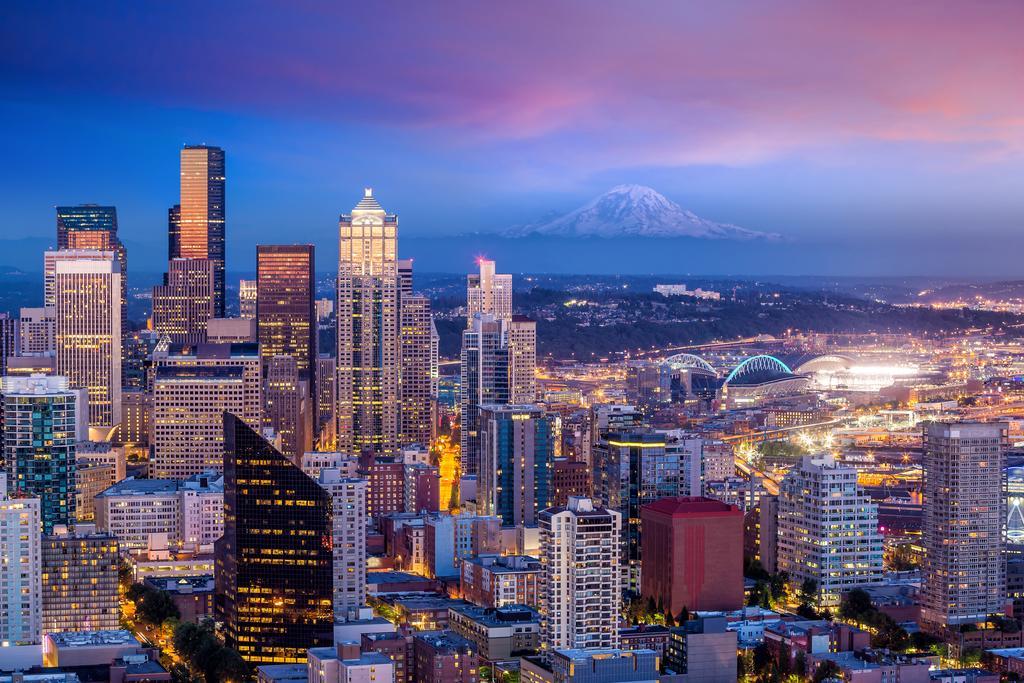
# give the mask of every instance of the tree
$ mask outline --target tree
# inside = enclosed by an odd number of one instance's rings
[[[799,650],[796,656],[794,664],[794,672],[802,679],[806,677],[807,662],[806,658],[806,654],[803,650]]]
[[[918,631],[910,635],[910,640],[916,651],[923,652],[930,651],[933,646],[938,644],[942,641],[936,637],[922,631]]]
[[[806,578],[801,584],[799,594],[799,598],[800,602],[809,605],[813,604],[817,601],[818,593],[818,582],[810,578]]]
[[[842,671],[838,664],[831,660],[826,659],[818,666],[812,678],[812,683],[820,683],[828,679],[837,678],[841,677]]]
[[[853,619],[862,620],[865,615],[875,609],[871,602],[869,594],[862,589],[854,589],[845,595],[841,604],[840,613],[843,617]]]
[[[681,625],[690,620],[690,614],[688,608],[684,605],[676,619],[676,622]]]
[[[180,618],[180,611],[169,594],[163,591],[155,589],[148,589],[141,597],[138,603],[138,614],[143,621],[155,627],[161,625],[167,620],[172,618],[176,619]]]

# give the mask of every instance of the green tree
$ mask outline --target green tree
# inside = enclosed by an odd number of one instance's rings
[[[861,589],[854,589],[845,595],[841,604],[840,613],[844,618],[862,620],[867,613],[871,612],[875,609],[867,592]]]
[[[833,660],[825,659],[816,669],[812,678],[812,683],[821,683],[827,679],[840,678],[842,673],[841,668]]]
[[[145,622],[153,626],[159,626],[167,620],[172,618],[176,619],[180,618],[180,611],[169,594],[160,590],[148,589],[141,597],[137,604],[139,617]]]

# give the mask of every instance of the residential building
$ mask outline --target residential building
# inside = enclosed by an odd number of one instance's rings
[[[40,536],[39,531],[41,523],[39,498],[18,496],[8,488],[7,474],[0,472],[0,555],[5,559],[0,564],[0,613],[3,617],[0,621],[0,661],[6,646],[40,645],[42,634],[42,592],[41,581],[42,569]]]
[[[461,415],[460,421],[461,475],[476,475],[479,471],[479,441],[480,437],[479,406],[509,404],[509,354],[505,322],[489,314],[479,314],[471,319],[469,328],[463,332],[460,366],[460,393]]]
[[[479,661],[476,649],[472,642],[450,631],[432,631],[414,633],[415,679],[417,683],[477,683],[479,679]]]
[[[433,326],[430,300],[427,296],[401,295],[401,446],[418,443],[429,447],[433,437],[432,383],[433,379],[432,348],[432,334]]]
[[[467,275],[467,323],[470,324],[476,314],[486,314],[491,315],[500,320],[511,321],[512,317],[512,276],[508,274],[497,274],[494,260],[478,259],[479,273]],[[533,402],[532,398],[527,402]]]
[[[799,465],[792,468],[781,483],[778,510],[777,570],[787,572],[792,582],[798,586],[809,580],[818,585],[818,602],[825,605],[837,605],[842,594],[856,588],[876,585],[882,581],[882,538],[878,528],[877,506],[857,483],[857,469],[839,465],[830,453],[820,456],[804,456]]]
[[[339,255],[337,307],[337,428],[338,450],[360,454],[364,449],[383,454],[395,453],[399,445],[401,384],[400,307],[397,250],[398,218],[393,214],[387,214],[367,187],[362,199],[350,213],[339,218]]]
[[[592,495],[592,481],[590,469],[585,461],[570,460],[566,458],[556,458],[553,463],[552,486],[552,506],[566,506],[569,497],[588,497]]]
[[[394,664],[395,683],[413,683],[415,674],[414,667],[414,661],[413,636],[395,632],[383,632],[379,633],[362,633],[360,649],[364,652],[375,652],[387,656]],[[995,682],[978,682],[982,683],[997,683]]]
[[[341,470],[334,468],[327,468],[320,471],[317,481],[330,495],[332,504],[333,606],[335,619],[344,620],[356,617],[360,609],[366,605],[366,577],[367,559],[366,540],[367,522],[366,499],[367,481],[363,479],[345,477]]]
[[[540,616],[534,609],[524,605],[512,605],[499,608],[488,608],[472,605],[466,606],[450,606],[448,623],[450,630],[473,643],[481,661],[494,662],[533,653],[539,648],[540,632]]]
[[[545,657],[530,657],[521,659],[521,680],[525,683],[626,683],[653,682],[659,680],[659,656],[654,650],[639,650],[629,651],[613,648],[560,649],[547,653]]]
[[[549,652],[564,648],[607,648],[617,646],[620,593],[621,588],[620,565],[622,523],[620,514],[613,510],[595,507],[591,499],[572,497],[566,508],[553,508],[543,511],[539,516],[542,569],[539,584],[539,609],[542,620],[542,648]]]
[[[333,576],[331,496],[236,415],[224,414],[224,534],[216,543],[217,615],[224,624],[225,643],[236,650],[246,661],[254,663],[287,663],[304,661],[307,649],[333,643]]]
[[[487,608],[497,608],[512,605],[538,606],[539,602],[538,587],[542,566],[538,559],[527,556],[509,556],[493,554],[481,554],[463,560],[461,564],[461,582],[460,589],[462,597],[472,603]]]
[[[505,526],[534,526],[540,511],[553,505],[553,485],[554,438],[552,421],[540,407],[531,405],[501,405],[485,404],[478,406],[479,445],[477,508],[482,514],[497,515]]]
[[[341,642],[335,647],[320,647],[310,648],[308,652],[308,683],[395,683],[395,669],[393,661],[388,657],[377,652],[361,652],[358,642]]]
[[[922,568],[921,621],[937,626],[956,626],[987,621],[987,615],[1003,613],[1006,602],[1006,565],[1003,553],[1003,526],[1006,519],[1006,500],[1003,475],[1007,430],[1006,423],[951,423],[933,422],[924,424],[924,506],[923,541],[926,551]]]
[[[513,315],[508,324],[507,338],[509,362],[509,403],[520,404],[533,403],[537,401],[536,366],[536,321],[522,315]]]
[[[43,533],[50,533],[55,525],[68,525],[76,522],[76,448],[80,392],[69,390],[67,378],[62,376],[45,376],[35,374],[29,377],[5,377],[0,381],[3,409],[3,448],[10,490],[38,498]]]
[[[43,633],[53,633],[119,629],[120,616],[118,568],[119,564],[119,548],[117,539],[110,534],[97,532],[94,525],[80,523],[73,531],[62,525],[55,527],[52,534],[43,536],[41,543],[42,574],[41,579]]]

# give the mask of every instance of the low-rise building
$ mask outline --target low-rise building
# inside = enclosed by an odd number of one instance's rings
[[[173,602],[180,612],[180,622],[199,622],[208,617],[214,617],[214,603],[215,583],[213,575],[198,575],[200,576],[162,577],[149,577],[145,579],[145,584],[169,594]]]
[[[334,647],[312,648],[308,650],[308,683],[394,683],[394,664],[387,656],[374,652],[361,652],[357,642],[343,642]]]
[[[588,649],[556,649],[551,651],[547,661],[535,656],[521,659],[521,680],[525,683],[637,683],[658,681],[660,664],[657,653],[650,650],[624,651],[620,649],[592,648]]]
[[[932,662],[926,658],[916,658],[868,650],[861,652],[846,651],[817,653],[809,656],[807,666],[809,672],[814,672],[824,661],[831,661],[840,668],[842,680],[846,683],[930,683],[929,671]]]
[[[776,660],[788,657],[790,665],[794,664],[798,654],[815,655],[832,652],[851,652],[864,650],[870,646],[870,633],[852,625],[824,620],[803,620],[790,622],[784,621],[766,626],[764,632],[764,642],[769,651]]]
[[[658,653],[663,661],[671,638],[671,631],[667,626],[641,624],[632,627],[619,630],[620,649],[628,651],[641,650],[652,650]]]
[[[538,559],[528,556],[481,555],[464,560],[461,567],[461,592],[463,598],[475,604],[485,607],[501,607],[509,605],[536,605],[538,601],[537,589],[541,565]]]
[[[524,605],[507,606],[498,608],[487,608],[474,605],[464,605],[449,608],[449,629],[476,644],[480,659],[492,662],[533,653],[539,648],[540,636],[540,616],[535,610]]]
[[[727,621],[725,617],[709,617],[689,621],[678,627],[670,629],[671,635],[665,657],[665,669],[682,678],[683,683],[735,683],[737,679],[737,633],[727,630]]]
[[[366,652],[376,652],[390,658],[394,664],[395,683],[413,683],[415,672],[414,666],[415,662],[412,635],[406,633],[390,632],[383,632],[379,633],[361,633],[361,651]]]
[[[47,667],[66,667],[108,665],[117,658],[138,653],[141,647],[140,643],[129,630],[102,630],[100,631],[82,631],[45,634],[43,640],[43,664]]]
[[[479,662],[475,646],[469,640],[449,631],[418,632],[414,637],[415,679],[416,683],[477,683],[479,679]]]

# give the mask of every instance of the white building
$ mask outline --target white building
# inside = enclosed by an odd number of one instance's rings
[[[352,455],[338,452],[329,452],[311,451],[303,454],[300,459],[300,468],[306,475],[315,480],[319,478],[321,471],[327,469],[340,469],[342,477],[356,477],[358,468],[358,458]]]
[[[55,351],[55,315],[53,306],[32,308],[20,308],[17,343],[16,345],[17,355],[30,354],[47,354]]]
[[[312,648],[308,650],[308,683],[394,683],[394,662],[386,655],[376,652],[360,652],[358,642],[343,642],[334,647]]]
[[[38,498],[11,498],[8,494],[6,473],[0,472],[0,577],[0,663],[5,659],[4,649],[11,646],[36,645],[41,643],[42,620],[41,579],[42,574],[40,525],[40,502]]]
[[[807,456],[782,480],[779,501],[778,534],[778,569],[788,573],[792,582],[798,585],[809,579],[817,583],[820,602],[825,605],[838,605],[841,594],[855,588],[880,584],[883,579],[882,538],[878,528],[877,507],[857,484],[857,469],[838,465],[831,453],[820,456]]]
[[[216,472],[206,472],[183,481],[163,479],[125,479],[98,495],[94,500],[97,529],[110,533],[119,539],[122,551],[137,553],[146,551],[150,546],[159,547],[210,552],[214,543],[223,533],[223,476]]]
[[[319,472],[318,484],[332,496],[333,528],[333,549],[334,595],[333,602],[335,618],[341,620],[356,618],[360,609],[366,605],[366,570],[367,566],[366,537],[367,516],[366,511],[366,494],[367,480],[347,477],[340,469],[326,468]]]
[[[567,508],[549,508],[540,514],[541,556],[542,567],[538,588],[541,619],[541,648],[547,651],[564,648],[611,648],[619,645],[618,629],[620,600],[621,515],[617,512],[595,507],[589,498],[570,497]]]
[[[493,315],[498,319],[508,322],[512,320],[512,274],[495,274],[496,266],[494,260],[478,259],[479,273],[467,275],[467,322],[471,322],[476,313]]]

